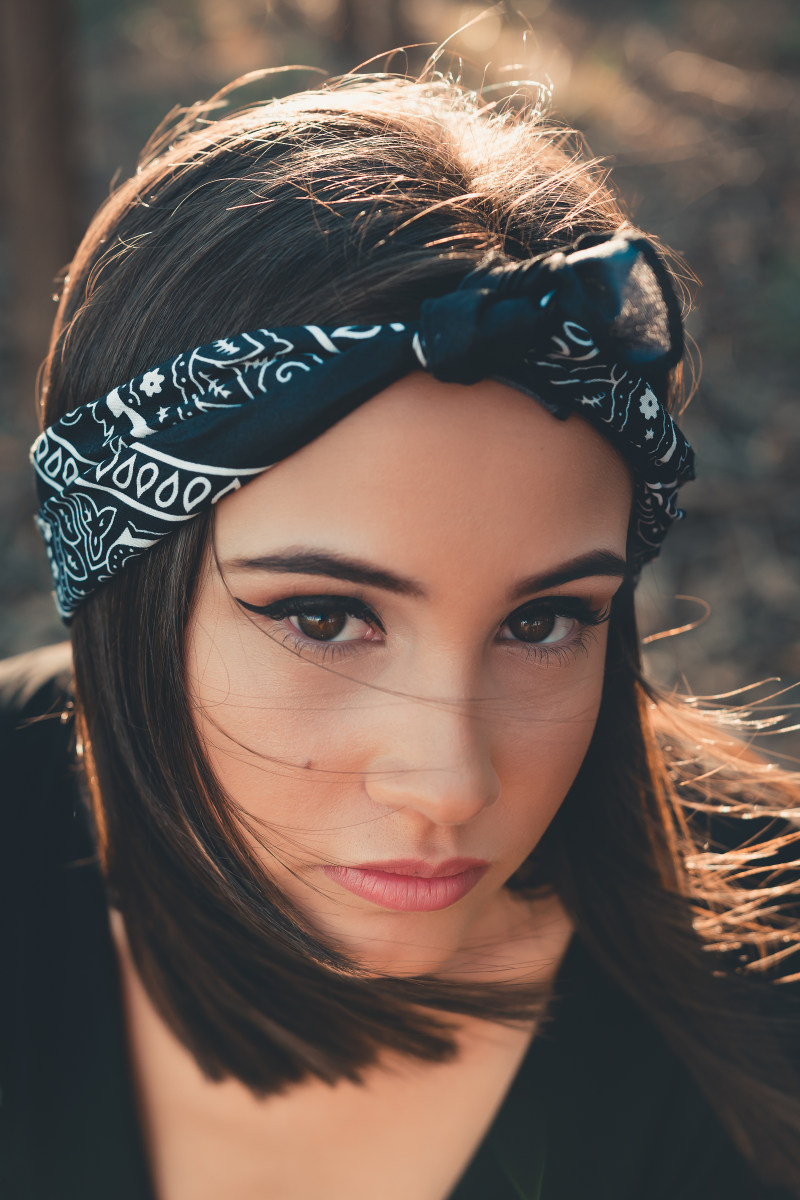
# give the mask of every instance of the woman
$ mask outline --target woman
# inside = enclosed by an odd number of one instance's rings
[[[656,696],[641,678],[632,589],[677,515],[677,488],[692,476],[692,451],[668,413],[679,402],[682,341],[676,294],[662,259],[559,130],[531,115],[505,116],[446,83],[363,76],[234,114],[202,106],[152,141],[135,176],[116,190],[93,221],[67,277],[43,381],[43,434],[32,450],[57,598],[71,631],[71,656],[36,655],[5,665],[13,801],[7,868],[19,921],[7,951],[17,982],[6,1073],[16,1195],[171,1199],[340,1196],[431,1198],[800,1196],[800,1098],[793,958],[800,934],[794,913],[797,784],[734,742],[721,715]],[[76,767],[69,750],[73,663]]]

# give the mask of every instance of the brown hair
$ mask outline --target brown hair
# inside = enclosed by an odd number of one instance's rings
[[[490,252],[516,259],[567,245],[583,233],[613,231],[625,214],[578,138],[532,111],[505,112],[445,82],[357,75],[281,100],[227,114],[212,103],[189,111],[155,136],[135,176],[118,187],[94,218],[65,283],[43,382],[44,423],[191,346],[260,325],[415,318],[423,298],[450,290]],[[460,1011],[503,1020],[542,1012],[547,998],[540,988],[370,977],[328,946],[277,890],[246,846],[237,818],[203,756],[185,694],[184,639],[197,579],[208,568],[213,519],[201,516],[136,560],[82,605],[72,627],[79,720],[101,859],[112,897],[123,912],[135,960],[155,1005],[212,1079],[234,1074],[257,1093],[275,1091],[307,1076],[356,1078],[382,1046],[435,1060],[454,1052],[445,1013]],[[800,1190],[800,1082],[787,1053],[800,1019],[778,1016],[778,964],[800,944],[797,877],[780,877],[780,855],[797,840],[798,779],[773,769],[727,735],[725,714],[656,695],[642,678],[632,588],[626,584],[613,604],[604,691],[595,734],[578,777],[516,885],[556,889],[593,956],[650,1017],[686,1064],[736,1142],[764,1179]],[[780,882],[758,887],[759,873],[771,871]],[[744,827],[727,815],[739,807],[750,820]],[[765,840],[739,846],[753,831]]]

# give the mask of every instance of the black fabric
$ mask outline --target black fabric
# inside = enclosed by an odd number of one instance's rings
[[[4,975],[0,1035],[2,1122],[0,1196],[11,1200],[151,1200],[130,1085],[115,959],[106,917],[106,901],[70,759],[71,724],[60,721],[70,669],[69,647],[56,647],[3,663],[0,669],[0,748],[3,771],[0,865],[3,893],[2,959]]]
[[[0,870],[4,894],[0,959],[4,972],[0,1017],[0,1170],[0,1194],[4,1200],[154,1200],[134,1105],[114,952],[107,923],[105,896],[70,755],[71,723],[62,721],[70,671],[68,647],[60,645],[0,663],[0,740],[3,769]],[[634,1200],[793,1200],[788,1192],[760,1186],[682,1066],[644,1016],[601,972],[575,936],[558,972],[554,1020],[535,1039],[497,1117],[451,1200]],[[542,1191],[537,1146],[544,1147]]]

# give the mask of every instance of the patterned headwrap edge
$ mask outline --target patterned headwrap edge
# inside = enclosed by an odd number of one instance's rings
[[[100,398],[74,409],[41,433],[30,450],[41,504],[36,520],[46,543],[60,616],[67,622],[84,599],[159,539],[313,439],[395,380],[422,367],[440,380],[465,384],[492,377],[533,397],[561,420],[578,411],[611,441],[630,465],[636,482],[630,556],[634,575],[656,554],[671,523],[683,515],[676,502],[679,485],[695,476],[693,452],[665,407],[669,372],[683,354],[681,317],[669,277],[650,241],[624,227],[613,237],[585,238],[568,253],[549,253],[522,263],[485,267],[468,275],[454,292],[424,301],[419,321],[366,326],[305,326],[258,330],[216,340],[152,368]]]

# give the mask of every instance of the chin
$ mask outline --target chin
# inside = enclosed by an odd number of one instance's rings
[[[486,905],[467,904],[463,901],[446,909],[425,913],[398,912],[382,909],[359,914],[360,919],[338,920],[329,912],[315,923],[322,937],[359,966],[375,973],[405,978],[417,975],[453,972],[464,955],[466,945],[486,916]]]

